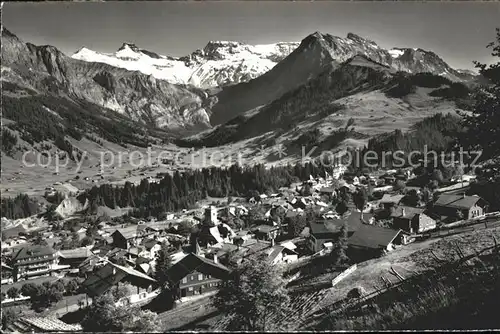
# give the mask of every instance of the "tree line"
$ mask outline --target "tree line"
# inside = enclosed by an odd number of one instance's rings
[[[243,167],[235,165],[228,168],[214,167],[182,172],[176,171],[173,175],[167,174],[157,183],[151,183],[144,179],[137,185],[128,182],[123,186],[114,186],[107,184],[94,187],[85,193],[81,195],[81,200],[88,199],[90,204],[90,211],[95,211],[100,206],[106,206],[111,208],[122,207],[132,207],[136,209],[129,213],[135,217],[146,217],[153,216],[160,217],[163,213],[190,208],[198,201],[207,197],[250,196],[256,192],[263,193],[276,192],[280,187],[288,186],[293,182],[309,179],[309,176],[325,176],[325,171],[332,168],[312,163],[305,163],[304,165],[298,164],[294,166],[290,165],[266,169],[264,165],[257,165],[250,167]]]
[[[39,213],[39,207],[38,203],[35,199],[31,198],[26,194],[20,194],[13,198],[2,198],[1,203],[1,216],[10,219],[14,219],[25,218],[33,215]]]

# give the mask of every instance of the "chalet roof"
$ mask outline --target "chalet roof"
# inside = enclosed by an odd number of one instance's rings
[[[293,240],[286,240],[288,241],[281,242],[280,245],[286,248],[292,250],[294,250],[298,247],[291,241]]]
[[[137,226],[133,225],[135,226],[130,226],[116,229],[112,234],[119,233],[126,239],[129,240],[127,239],[135,238],[137,235]]]
[[[361,225],[359,228],[348,240],[349,245],[362,247],[374,249],[385,248],[388,244],[392,242],[401,231],[402,230],[397,230],[386,228],[370,225]]]
[[[19,249],[12,259],[13,261],[17,261],[37,257],[56,254],[55,253],[55,252],[52,248],[48,246],[36,245],[27,245]]]
[[[241,248],[246,248],[249,252],[254,253],[259,252],[264,249],[270,247],[271,243],[268,241],[261,240],[257,239],[249,239],[244,241],[243,245],[241,245]]]
[[[180,281],[187,275],[195,271],[209,274],[217,278],[222,279],[226,278],[230,271],[230,270],[221,264],[193,253],[190,253],[168,269],[167,274],[168,279],[171,285],[175,285]]]
[[[151,261],[152,260],[147,258],[140,256],[139,255],[135,261],[135,264],[138,265],[146,263],[150,263]]]
[[[148,250],[152,249],[156,244],[161,244],[161,242],[156,239],[145,239],[142,243],[143,246]]]
[[[12,270],[14,269],[3,262],[1,264],[2,270]]]
[[[425,210],[425,208],[418,208],[407,206],[397,206],[391,216],[393,218],[400,218],[413,219],[414,216],[418,214],[422,214]],[[405,214],[403,215],[403,210]]]
[[[119,232],[124,238],[128,240],[134,238],[138,236],[148,235],[152,233],[152,231],[155,231],[156,229],[146,225],[147,224],[137,224],[139,225],[134,225],[121,228],[117,228],[112,234]]]
[[[319,235],[323,234],[336,233],[337,231],[336,227],[331,225],[326,222],[313,222],[311,223],[310,224],[310,233],[314,235]]]
[[[134,269],[122,266],[109,262],[106,265],[88,277],[82,284],[84,288],[90,296],[97,296],[102,294],[109,290],[113,286],[128,276],[136,277],[145,281],[155,282],[156,280]]]
[[[380,203],[387,204],[399,204],[400,202],[404,197],[404,195],[398,195],[384,194],[381,200],[380,199]]]
[[[148,263],[140,263],[142,264],[138,264],[138,268],[142,270],[144,273],[148,273],[151,268],[151,265]]]
[[[128,254],[129,254],[137,256],[143,251],[143,248],[141,247],[131,247],[127,250]]]
[[[113,248],[106,254],[104,255],[107,256],[109,258],[115,258],[117,259],[126,256],[127,252],[127,250],[120,248]]]
[[[284,252],[290,254],[297,254],[296,252],[281,245],[277,245],[273,247],[272,247],[269,253],[267,261],[272,262],[277,258],[280,253]]]
[[[473,206],[479,201],[485,201],[481,197],[477,196],[469,196],[455,195],[441,194],[434,204],[434,206],[438,206],[445,207],[460,209],[469,209]]]
[[[94,254],[89,249],[85,247],[81,247],[79,248],[64,250],[59,250],[59,256],[66,259],[83,258],[87,258]]]
[[[78,266],[80,270],[91,270],[95,264],[96,263],[99,261],[100,257],[98,255],[94,255],[93,253],[93,255],[89,257],[79,264],[79,266]]]
[[[54,317],[24,317],[18,320],[22,323],[26,324],[32,327],[37,331],[50,332],[71,332],[82,331],[82,328],[80,324],[68,324]]]
[[[210,253],[215,254],[220,257],[226,255],[226,254],[234,252],[238,250],[238,246],[228,243],[223,243],[218,247],[214,247],[210,248]]]
[[[372,218],[372,215],[367,213],[363,213],[363,220],[361,218],[361,212],[353,211],[355,212],[351,212],[349,216],[338,219],[335,218],[331,219],[319,220],[314,223],[310,223],[310,233],[316,236],[323,235],[333,234],[338,233],[344,224],[347,223],[349,233],[357,230],[363,223],[363,221],[368,221]]]

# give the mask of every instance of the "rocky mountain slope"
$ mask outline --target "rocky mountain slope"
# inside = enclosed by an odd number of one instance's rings
[[[250,45],[238,42],[224,41],[211,41],[202,49],[197,50],[189,55],[177,58],[159,55],[153,52],[139,48],[135,44],[125,43],[114,53],[110,54],[100,53],[86,48],[82,48],[72,55],[72,58],[89,62],[98,62],[129,70],[138,71],[156,78],[177,84],[188,84],[203,88],[208,88],[249,81],[267,72],[294,50],[300,44],[294,42],[286,43],[286,42],[264,45]]]
[[[132,120],[150,126],[174,130],[201,129],[209,126],[209,110],[207,96],[204,91],[170,83],[136,71],[130,71],[101,63],[92,63],[78,60],[67,56],[53,46],[37,46],[24,42],[4,28],[2,34],[2,80],[19,86],[26,87],[41,94],[48,94],[60,97],[65,96],[71,99],[82,100],[96,105],[102,108],[114,111]]]
[[[396,71],[401,71],[413,74],[427,72],[445,77],[453,81],[465,81],[473,79],[473,75],[466,71],[459,71],[452,68],[435,53],[416,48],[397,48],[389,50],[383,49],[374,42],[351,33],[343,38],[317,32],[306,37],[292,53],[271,70],[263,75],[246,83],[225,87],[220,91],[216,92],[217,102],[212,109],[211,123],[215,125],[223,123],[236,116],[246,111],[269,103],[277,99],[287,92],[295,89],[323,72],[326,67],[335,66],[357,55],[361,55]]]

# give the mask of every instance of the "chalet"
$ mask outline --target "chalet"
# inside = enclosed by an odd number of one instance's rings
[[[212,259],[215,257],[219,259],[219,263],[226,264],[228,263],[229,258],[236,263],[240,263],[245,257],[254,255],[259,253],[271,247],[271,243],[267,241],[250,238],[244,238],[247,236],[243,236],[234,243],[236,244],[230,244],[224,243],[211,248],[206,255],[206,257]]]
[[[421,208],[417,208],[406,206],[399,206],[392,212],[391,217],[393,219],[393,223],[394,227],[402,230],[409,233],[419,233],[430,230],[436,228],[436,221],[428,215],[424,213],[425,209]]]
[[[161,248],[161,242],[156,239],[143,239],[140,245],[130,247],[127,251],[127,255],[129,260],[134,260],[140,258],[149,259],[148,261],[155,258],[158,252]],[[164,241],[167,242],[169,241]]]
[[[276,237],[280,235],[280,230],[279,226],[262,225],[258,225],[260,226],[257,226],[252,229],[252,233],[254,234],[257,239],[262,240],[270,241],[276,239]]]
[[[178,293],[181,298],[204,294],[215,291],[222,281],[229,276],[230,270],[226,267],[219,263],[216,256],[211,260],[196,254],[190,253],[168,269],[167,275],[169,284],[172,290],[178,290],[171,292]]]
[[[137,262],[136,261],[136,266],[135,268],[136,270],[145,274],[149,276],[152,276],[154,273],[154,265],[151,264],[147,262],[142,262],[139,258]]]
[[[14,254],[12,259],[13,275],[14,281],[17,281],[21,279],[27,279],[43,275],[48,275],[52,270],[54,265],[57,265],[58,261],[57,253],[49,246],[33,245],[29,245],[20,249]]]
[[[64,265],[69,265],[71,269],[76,269],[87,259],[94,254],[86,247],[81,247],[76,249],[62,250],[58,251],[59,259],[59,264]]]
[[[128,249],[134,245],[140,244],[144,238],[148,237],[152,237],[159,234],[156,229],[152,229],[144,225],[140,224],[139,225],[135,225],[117,229],[111,234],[113,246],[124,249]]]
[[[282,245],[277,245],[267,250],[267,256],[268,254],[267,261],[272,265],[273,265],[284,263],[290,263],[298,260],[298,253]]]
[[[348,240],[349,249],[350,248],[354,250],[369,251],[373,254],[381,253],[395,249],[395,245],[401,245],[407,243],[407,238],[402,230],[397,230],[370,225],[361,225]],[[376,253],[372,252],[376,250]]]
[[[347,223],[348,235],[352,235],[362,224],[371,222],[373,220],[373,216],[369,214],[362,214],[359,212],[351,212],[348,216],[344,217],[324,220],[319,220],[310,224],[310,231],[307,245],[310,250],[314,252],[320,251],[325,243],[336,241],[338,239],[341,228]]]
[[[232,242],[232,240],[235,235],[234,231],[225,223],[221,223],[215,226],[204,224],[200,227],[200,231],[197,237],[199,243],[204,247],[224,242]]]
[[[127,267],[108,262],[107,264],[88,277],[82,284],[82,286],[87,295],[93,298],[101,295],[118,285],[119,282],[126,282],[136,287],[137,289],[137,296],[134,298],[142,298],[146,297],[148,293],[152,291],[152,287],[156,284],[156,280],[132,268]]]
[[[144,246],[144,250],[143,254],[139,254],[142,256],[150,259],[154,259],[161,248],[161,244],[162,244],[159,240],[155,239],[144,239],[142,243],[143,248]],[[163,241],[168,244],[167,240]]]
[[[379,203],[386,209],[391,209],[389,208],[394,207],[398,206],[404,197],[404,195],[398,195],[384,194],[382,198]]]
[[[92,255],[79,264],[78,268],[79,272],[79,275],[84,277],[89,273],[90,273],[96,269],[100,268],[103,266],[107,263],[107,259],[99,256],[95,254]]]
[[[434,204],[432,210],[436,215],[445,216],[456,218],[457,220],[464,219],[469,219],[480,216],[487,212],[488,205],[486,201],[478,196],[455,195],[441,194]]]

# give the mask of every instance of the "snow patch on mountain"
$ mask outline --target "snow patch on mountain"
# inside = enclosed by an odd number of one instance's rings
[[[72,58],[89,62],[103,63],[133,71],[138,71],[175,84],[188,84],[203,88],[207,88],[248,81],[261,75],[271,69],[295,49],[300,44],[295,42],[257,45],[250,45],[238,42],[222,41],[211,41],[202,49],[198,50],[187,56],[178,58],[163,56],[137,47],[131,43],[125,43],[116,53],[100,53],[84,47],[73,54]]]
[[[404,53],[404,51],[399,49],[392,49],[388,51],[390,55],[394,58],[397,58],[403,55]]]

